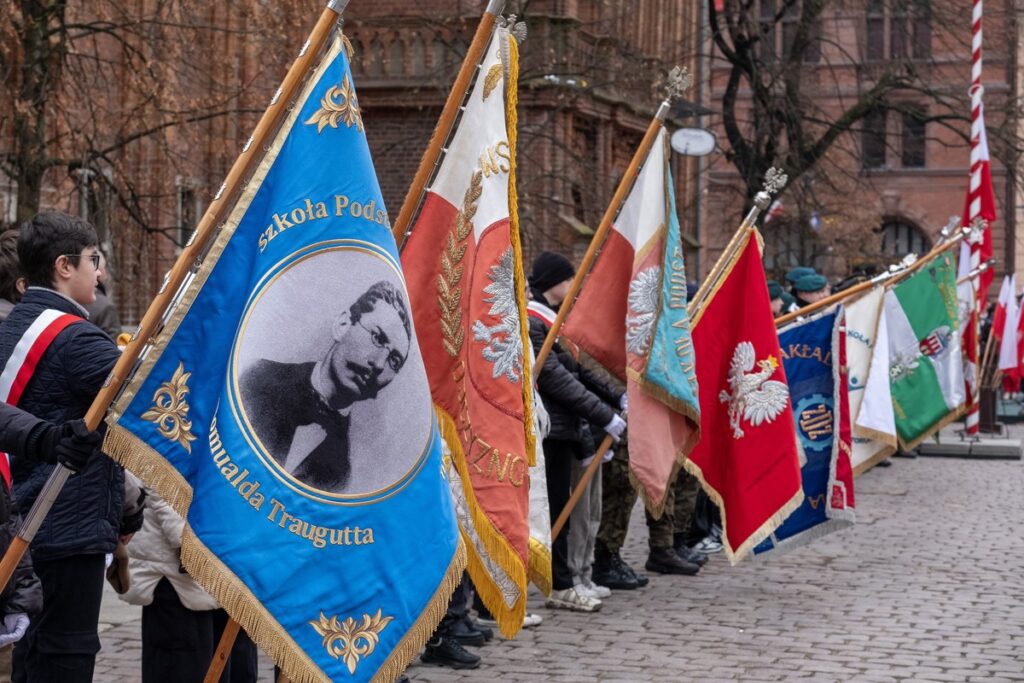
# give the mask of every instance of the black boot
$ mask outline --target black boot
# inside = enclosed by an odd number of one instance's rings
[[[684,560],[702,567],[708,562],[708,555],[693,549],[686,543],[686,539],[684,534],[675,534],[674,539],[674,549],[677,555]]]
[[[645,575],[637,573],[632,567],[622,559],[620,554],[616,553],[612,559],[612,564],[615,569],[636,582],[637,588],[643,588],[649,584],[649,578]]]
[[[448,639],[452,639],[463,645],[479,646],[484,644],[486,640],[485,634],[478,630],[466,616],[462,618],[455,620],[447,631],[446,635]]]
[[[474,630],[482,634],[485,642],[489,642],[493,639],[494,633],[491,628],[474,619],[467,613],[463,616],[461,621],[471,630]],[[474,643],[466,643],[470,645]]]
[[[645,566],[647,570],[663,574],[686,575],[694,575],[698,573],[700,569],[699,565],[687,561],[678,556],[672,548],[651,550]]]
[[[428,642],[424,652],[421,656],[421,661],[427,664],[432,664],[457,669],[476,669],[480,664],[480,657],[467,651],[459,642],[449,637],[438,637]]]
[[[630,572],[623,571],[624,564],[617,552],[611,552],[602,544],[597,544],[595,548],[595,557],[592,572],[592,578],[593,582],[613,590],[632,590],[638,587],[637,581]]]

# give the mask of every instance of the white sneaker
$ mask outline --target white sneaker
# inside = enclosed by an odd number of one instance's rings
[[[587,581],[586,586],[595,597],[599,599],[602,599],[610,597],[612,593],[611,589],[605,586],[599,585],[591,581]]]
[[[545,602],[546,606],[550,608],[561,609],[584,612],[593,612],[597,611],[601,608],[602,604],[600,600],[596,598],[581,594],[575,587],[561,590],[554,590]]]
[[[524,617],[523,624],[523,628],[529,628],[539,626],[543,622],[543,618],[537,614],[528,612]]]

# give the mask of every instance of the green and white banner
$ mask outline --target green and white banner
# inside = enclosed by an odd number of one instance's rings
[[[884,311],[889,341],[889,375],[896,430],[901,448],[910,449],[959,415],[964,407],[965,391],[957,310],[956,269],[953,256],[946,251],[888,292],[885,297]]]

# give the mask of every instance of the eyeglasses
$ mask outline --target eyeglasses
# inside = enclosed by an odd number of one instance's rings
[[[405,359],[399,351],[392,347],[388,338],[379,328],[371,329],[365,326],[361,319],[355,321],[357,325],[364,329],[370,337],[371,341],[376,348],[388,351],[386,361],[392,372],[397,373],[403,365]]]
[[[91,261],[95,270],[100,270],[101,255],[98,253],[93,253],[88,255],[78,254],[63,254],[63,256],[69,259],[79,259],[84,256]]]

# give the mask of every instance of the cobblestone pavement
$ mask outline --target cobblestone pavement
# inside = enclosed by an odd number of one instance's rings
[[[636,682],[641,681],[983,681],[990,683],[1024,680],[1024,462],[921,458],[895,460],[892,468],[877,468],[856,480],[857,524],[785,556],[731,568],[719,553],[696,578],[653,575],[647,589],[613,594],[598,614],[588,615],[547,610],[538,594],[531,597],[530,609],[544,616],[544,625],[507,642],[500,639],[478,650],[484,659],[481,669],[459,672],[416,664],[407,672],[417,682],[478,681]],[[109,616],[107,608],[96,680],[126,682],[139,680],[139,619],[137,609]],[[646,559],[646,530],[639,509],[635,514],[624,558],[639,569]],[[269,666],[264,658],[264,680],[270,680]]]

